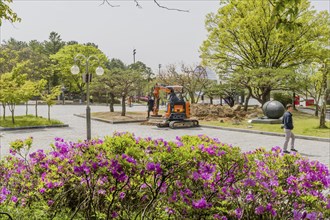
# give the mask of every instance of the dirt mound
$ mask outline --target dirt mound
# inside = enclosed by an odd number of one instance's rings
[[[244,111],[242,106],[240,105],[236,105],[232,107],[232,108],[226,105],[224,106],[220,105],[206,104],[192,104],[191,107],[191,116],[199,120],[214,121],[212,120],[232,121],[241,121],[248,118],[254,118],[263,115],[262,110],[260,107],[249,108],[248,111]]]

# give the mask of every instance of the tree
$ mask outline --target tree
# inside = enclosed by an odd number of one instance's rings
[[[297,84],[301,86],[297,88],[297,91],[301,94],[305,94],[306,96],[306,100],[310,97],[314,99],[315,101],[315,116],[318,116],[319,110],[319,104],[320,100],[326,89],[323,85],[323,75],[320,64],[313,62],[315,63],[305,65],[300,67],[300,69],[296,70],[300,72],[299,77],[297,80]]]
[[[26,115],[28,115],[28,101],[33,97],[34,93],[35,86],[35,82],[30,81],[26,81],[24,85],[24,88],[22,90],[22,95],[21,93],[22,97],[21,100],[26,103]]]
[[[41,80],[40,80],[34,83],[34,88],[32,89],[34,89],[32,93],[34,97],[35,96],[36,97],[35,102],[35,117],[38,117],[38,99],[37,97],[41,96],[47,83],[47,81],[43,79]]]
[[[1,89],[2,95],[2,102],[5,102],[8,106],[11,113],[12,123],[15,124],[15,118],[14,120],[15,113],[15,109],[16,105],[22,102],[24,97],[24,90],[29,88],[29,87],[25,85],[30,84],[30,82],[26,80],[26,74],[16,74],[13,72],[11,73],[6,73],[1,75],[1,82],[4,82],[4,85]]]
[[[315,88],[318,99],[314,101],[316,101],[316,107],[318,111],[320,99],[322,98],[322,102],[320,110],[321,110],[319,128],[327,128],[326,123],[326,103],[329,98],[329,94],[330,92],[329,90],[328,79],[330,79],[330,70],[329,59],[327,56],[327,58],[323,60],[319,60],[320,63],[312,63],[312,65],[314,65],[316,69],[316,73],[312,76],[312,80],[315,82],[316,86]],[[328,52],[325,54],[329,54],[327,49],[324,51]]]
[[[56,99],[57,96],[61,94],[61,86],[56,86],[55,88],[54,86],[49,94],[47,93],[43,93],[41,96],[42,100],[45,101],[48,107],[48,119],[50,122],[50,107],[56,103],[57,102],[53,99]]]
[[[50,33],[49,37],[49,41],[44,41],[44,43],[45,53],[49,55],[56,54],[61,48],[65,46],[65,42],[63,40],[62,42],[61,36],[57,33],[53,31],[53,32]]]
[[[4,73],[11,72],[18,62],[22,62],[22,61],[26,60],[27,56],[26,57],[27,47],[28,47],[26,43],[22,41],[18,41],[11,37],[8,41],[4,41],[4,44],[0,44],[0,74]]]
[[[131,96],[135,90],[136,92],[137,86],[143,79],[140,73],[135,70],[129,69],[123,69],[125,70],[119,69],[117,69],[113,71],[113,80],[116,86],[115,85],[116,92],[118,97],[122,97],[121,98],[122,109],[121,116],[125,116],[126,114],[126,102],[125,104],[126,99],[130,94]]]
[[[147,66],[143,62],[139,61],[136,61],[138,62],[129,65],[128,68],[136,71],[139,72],[144,80],[142,80],[141,79],[140,84],[137,85],[137,95],[140,96],[142,96],[146,93],[144,92],[150,93],[149,83],[154,75],[151,68]]]
[[[183,86],[184,93],[183,96],[187,98],[187,96],[189,96],[191,103],[197,103],[199,99],[206,87],[210,82],[208,78],[207,77],[205,69],[201,71],[196,71],[197,68],[183,64],[181,66],[181,73],[178,72],[176,66],[174,65],[168,65],[167,70],[158,75],[159,82],[168,85],[178,85]],[[196,96],[197,93],[197,98]]]
[[[9,84],[8,85],[6,81],[7,79],[4,74],[0,74],[0,101],[2,104],[3,110],[3,114],[2,116],[4,121],[6,117],[6,110],[7,96],[5,95],[8,90],[7,88]]]
[[[9,7],[9,3],[12,3],[12,0],[3,0],[1,1],[0,2],[0,27],[2,26],[2,22],[3,20],[7,20],[11,22],[20,22],[21,20],[13,10]]]
[[[215,68],[222,75],[226,75],[238,82],[248,90],[248,97],[251,96],[263,104],[269,99],[271,91],[283,87],[290,78],[294,78],[294,74],[293,67],[307,62],[313,58],[312,53],[315,43],[321,40],[329,39],[328,33],[329,27],[329,16],[327,12],[316,13],[316,11],[310,9],[310,3],[306,0],[301,0],[301,3],[294,6],[298,9],[298,16],[293,30],[284,26],[278,26],[277,21],[273,16],[279,9],[275,7],[270,1],[256,0],[230,0],[222,2],[227,3],[218,10],[217,14],[208,14],[206,20],[206,28],[208,32],[208,38],[203,43],[201,47],[201,55],[204,63]]]
[[[70,92],[74,92],[78,90],[81,95],[81,100],[84,100],[84,92],[85,82],[82,81],[82,75],[85,71],[85,66],[84,68],[85,61],[77,62],[80,68],[80,74],[74,75],[70,72],[70,68],[75,64],[74,59],[77,54],[82,54],[86,56],[94,55],[98,57],[100,61],[100,64],[95,60],[91,60],[89,64],[89,69],[90,73],[93,73],[99,64],[104,67],[108,60],[102,51],[92,46],[87,46],[79,44],[74,44],[65,46],[61,49],[55,54],[50,56],[51,60],[56,63],[54,67],[60,74],[60,80],[65,83],[67,88],[69,88]]]

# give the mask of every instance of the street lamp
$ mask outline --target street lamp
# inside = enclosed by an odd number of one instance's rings
[[[62,103],[64,106],[65,102],[65,95],[66,87],[64,85],[61,87],[62,95]]]
[[[92,80],[92,73],[89,73],[89,63],[92,59],[97,60],[99,64],[101,62],[100,61],[98,57],[94,55],[91,55],[87,57],[81,54],[77,54],[74,58],[74,60],[75,64],[71,67],[71,73],[75,75],[79,73],[80,71],[78,65],[76,64],[78,61],[86,68],[85,73],[82,74],[83,81],[86,83],[86,98],[87,102],[86,107],[86,112],[87,132],[87,140],[91,140],[91,124],[90,105],[90,99],[89,84]],[[95,71],[97,75],[103,75],[104,71],[102,67],[99,65],[96,69]]]

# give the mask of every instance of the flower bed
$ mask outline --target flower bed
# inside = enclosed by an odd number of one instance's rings
[[[159,219],[321,219],[330,217],[330,198],[329,194],[330,178],[328,168],[317,161],[311,161],[299,155],[282,155],[280,147],[274,147],[270,152],[260,148],[252,152],[242,153],[238,147],[233,147],[206,136],[179,136],[175,142],[168,142],[162,139],[140,138],[128,133],[115,133],[112,137],[88,142],[71,143],[57,137],[52,151],[46,153],[41,150],[28,155],[32,142],[32,138],[17,141],[11,144],[11,155],[0,162],[0,211],[8,212],[16,219]]]

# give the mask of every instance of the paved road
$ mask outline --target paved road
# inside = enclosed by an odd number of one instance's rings
[[[111,134],[116,131],[126,131],[131,132],[140,137],[164,138],[168,140],[174,140],[176,136],[205,134],[211,137],[217,137],[223,142],[238,146],[244,151],[253,150],[260,147],[264,147],[269,150],[274,146],[282,146],[284,138],[282,137],[231,131],[220,130],[200,127],[198,128],[172,130],[167,128],[159,128],[152,126],[147,126],[136,124],[110,124],[96,121],[92,121],[92,137],[103,137]],[[1,156],[9,154],[9,143],[17,139],[22,139],[31,136],[34,138],[34,146],[32,150],[41,149],[49,149],[49,145],[54,142],[54,137],[61,137],[68,141],[75,141],[85,139],[86,135],[86,122],[84,118],[73,116],[73,114],[85,113],[85,106],[77,105],[59,105],[52,107],[51,114],[52,118],[58,119],[71,126],[67,128],[58,128],[38,129],[26,130],[4,131],[0,138]],[[313,160],[318,160],[325,164],[330,165],[330,143],[306,140],[300,139],[296,139],[296,148],[300,151],[302,155],[306,156]],[[91,106],[92,112],[104,111],[108,111],[108,107],[104,106]],[[39,115],[47,117],[47,106],[39,106]],[[134,106],[127,111],[146,111],[146,106]],[[17,106],[17,115],[21,114],[25,114],[25,106]],[[29,112],[34,114],[34,106],[30,106]],[[115,110],[119,110],[118,106]]]

